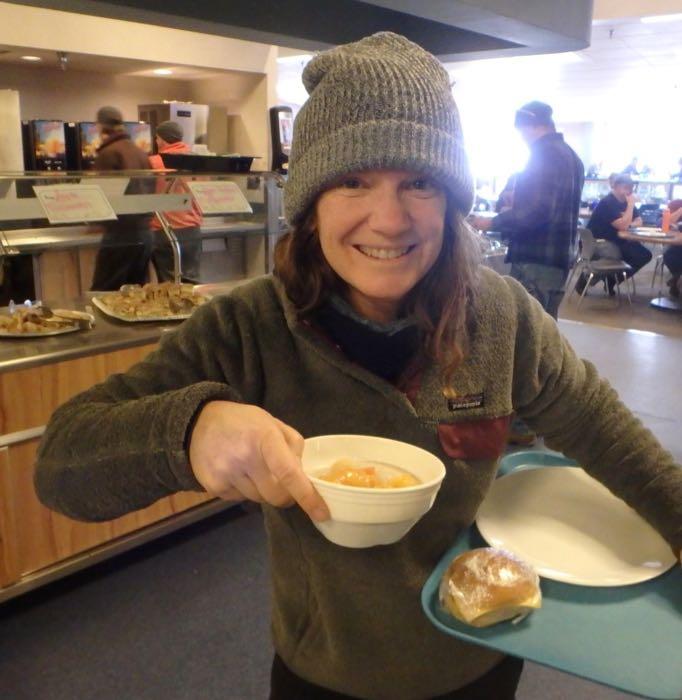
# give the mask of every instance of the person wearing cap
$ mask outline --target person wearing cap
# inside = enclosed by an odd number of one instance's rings
[[[202,213],[193,199],[191,208],[185,211],[165,212],[164,216],[178,239],[181,255],[182,282],[198,284],[200,280],[200,263],[202,250],[201,235]],[[167,120],[157,125],[155,138],[158,153],[149,157],[151,167],[155,169],[165,169],[162,154],[191,153],[191,147],[182,141],[184,133],[181,125],[174,121]],[[154,245],[152,253],[152,259],[159,281],[174,281],[174,260],[171,246],[165,235],[160,221],[155,216],[152,222],[152,230],[154,234]],[[171,191],[175,193],[189,192],[187,186],[179,179],[173,183]],[[162,180],[159,185],[166,188]]]
[[[570,268],[573,263],[581,195],[584,179],[584,168],[580,159],[556,131],[550,106],[538,101],[526,104],[516,112],[515,126],[530,148],[530,157],[526,168],[519,174],[515,183],[512,208],[492,219],[473,217],[472,223],[477,229],[498,231],[508,243],[507,262],[511,263],[510,275],[518,280],[542,305],[545,310],[556,319]]]
[[[650,262],[653,253],[628,233],[629,228],[643,225],[635,204],[634,183],[629,174],[621,173],[614,177],[610,193],[600,200],[591,215],[587,227],[598,241],[595,247],[595,258],[622,260],[629,264],[631,268],[626,274],[629,278]],[[609,275],[607,279],[609,294],[614,295],[617,281],[615,275]],[[576,289],[581,295],[587,282],[584,272],[576,282]]]
[[[248,499],[262,504],[269,545],[275,659],[271,671],[271,700],[514,699],[522,661],[441,633],[428,621],[419,605],[424,581],[461,531],[471,525],[496,473],[511,412],[516,408],[546,439],[549,446],[570,455],[646,518],[678,551],[682,545],[682,471],[589,364],[578,359],[551,318],[520,284],[480,265],[474,235],[464,220],[472,205],[474,190],[448,74],[436,58],[400,35],[382,33],[318,54],[302,74],[309,98],[296,117],[284,204],[289,230],[276,244],[274,271],[202,306],[143,362],[72,399],[52,416],[41,443],[35,474],[36,491],[45,504],[77,519],[112,519],[180,490],[204,490],[226,500]],[[446,476],[432,509],[397,544],[353,550],[329,543],[311,521],[327,519],[329,510],[301,468],[304,438],[333,433],[374,435],[406,441],[436,454],[446,465]],[[229,659],[216,659],[217,674],[237,674]]]
[[[550,105],[535,101],[524,105],[516,112],[515,126],[523,139],[530,147],[530,157],[525,169],[517,174],[510,197],[513,205],[493,219],[476,216],[472,218],[473,225],[480,230],[498,231],[508,246],[505,262],[512,263],[509,274],[520,282],[555,320],[558,316],[558,311],[565,292],[565,285],[574,255],[581,195],[584,181],[584,168],[580,159],[556,131]],[[512,421],[508,437],[510,444],[533,445],[538,437],[517,415]]]
[[[147,269],[152,249],[152,238],[150,228],[151,216],[135,215],[118,215],[118,220],[103,222],[104,232],[101,245],[97,254],[91,289],[99,291],[118,290],[123,284],[144,284],[147,280]],[[116,107],[106,106],[98,110],[96,120],[102,139],[92,168],[96,171],[123,171],[146,170],[150,168],[147,154],[132,142],[124,126],[122,113]],[[154,184],[138,177],[132,177],[126,192],[139,194],[152,192]]]

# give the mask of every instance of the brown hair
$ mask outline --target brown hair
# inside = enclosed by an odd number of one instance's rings
[[[406,296],[400,308],[401,315],[414,315],[422,332],[421,360],[429,359],[438,362],[442,368],[442,380],[446,390],[450,387],[452,376],[468,350],[469,338],[473,328],[472,307],[480,253],[472,233],[460,212],[453,207],[447,206],[442,249],[433,266]],[[310,317],[333,292],[343,294],[345,282],[334,272],[323,255],[315,225],[314,205],[301,222],[278,240],[274,253],[274,273],[281,281],[289,298],[302,318]]]

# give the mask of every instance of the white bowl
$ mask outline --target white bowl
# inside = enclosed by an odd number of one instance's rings
[[[330,435],[306,439],[302,460],[304,470],[330,510],[331,520],[313,523],[330,542],[348,547],[361,548],[394,543],[402,538],[432,506],[445,474],[445,466],[436,456],[416,446],[395,440],[363,435]],[[416,477],[421,483],[415,486],[389,489],[362,488],[329,482],[316,477],[319,472],[329,467],[339,459],[348,459],[386,463],[404,470]]]

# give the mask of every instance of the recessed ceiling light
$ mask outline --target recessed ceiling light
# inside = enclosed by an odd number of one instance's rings
[[[25,55],[20,57],[22,58],[20,59],[27,61],[32,61],[34,62],[43,60],[41,59],[43,58],[37,56],[29,55]]]
[[[157,75],[170,75],[174,72],[170,69],[164,68],[161,68],[153,70],[153,73]]]
[[[641,22],[646,23],[661,23],[678,21],[682,21],[682,13],[675,14],[656,15],[641,17]]]

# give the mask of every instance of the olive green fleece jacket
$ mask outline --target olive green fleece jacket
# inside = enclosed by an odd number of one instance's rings
[[[333,433],[361,433],[403,440],[431,451],[446,463],[447,474],[432,510],[395,545],[350,550],[327,542],[299,508],[264,508],[272,571],[274,646],[287,665],[305,680],[346,694],[374,700],[417,700],[445,693],[475,680],[500,660],[500,654],[444,636],[429,623],[420,609],[420,590],[428,574],[462,529],[470,525],[495,475],[504,438],[489,427],[516,409],[550,446],[576,459],[593,475],[642,514],[678,550],[682,545],[682,471],[589,364],[578,359],[551,319],[517,282],[482,268],[470,354],[454,377],[458,397],[484,396],[482,401],[449,402],[440,389],[436,367],[428,368],[412,401],[394,386],[346,360],[337,348],[297,317],[276,280],[265,276],[201,308],[143,362],[72,399],[54,413],[40,448],[35,480],[39,496],[46,505],[77,519],[106,520],[140,508],[176,491],[198,489],[184,446],[195,412],[208,399],[225,399],[257,404],[308,437]],[[460,458],[449,457],[441,443],[438,425],[453,424],[455,439],[461,427]],[[474,438],[480,434],[494,454],[483,458]],[[225,673],[238,673],[225,658]]]

